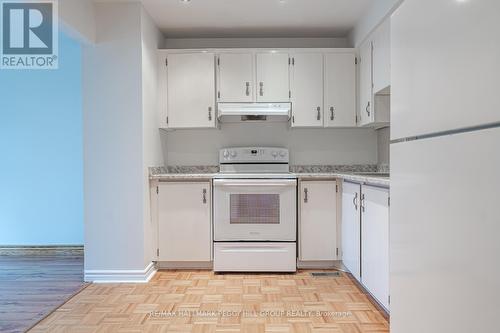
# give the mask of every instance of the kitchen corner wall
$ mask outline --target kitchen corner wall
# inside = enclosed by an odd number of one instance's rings
[[[233,124],[222,124],[220,130],[215,129],[162,131],[163,151],[167,165],[218,165],[218,149],[230,146],[270,146],[285,147],[290,150],[290,163],[295,165],[300,164],[377,164],[377,134],[375,130],[358,128],[348,129],[290,129],[287,123],[262,123],[258,124],[240,123]]]
[[[152,19],[146,11],[141,6],[141,29],[142,51],[142,99],[143,121],[143,176],[144,238],[144,254],[146,263],[151,261],[154,255],[154,247],[150,245],[157,243],[153,240],[154,231],[151,217],[150,204],[149,175],[149,166],[163,165],[163,159],[160,134],[158,127],[158,109],[157,105],[158,97],[158,79],[160,71],[157,59],[158,49],[163,47],[164,41],[164,37],[154,23]]]
[[[348,42],[351,47],[358,47],[377,26],[386,18],[394,12],[397,7],[404,1],[402,0],[376,0],[378,1],[373,1],[371,6],[362,18],[351,31],[348,37]]]
[[[59,22],[67,34],[85,44],[94,43],[96,38],[95,6],[93,1],[85,0],[63,0],[58,2],[58,6]]]
[[[163,162],[157,126],[156,85],[157,78],[156,59],[156,50],[163,42],[163,38],[139,3],[95,3],[96,39],[95,44],[85,46],[83,52],[83,82],[84,182],[85,258],[85,272],[92,271],[93,275],[122,274],[129,272],[142,272],[152,259],[151,238],[152,233],[149,215],[149,181],[147,175],[147,166]]]

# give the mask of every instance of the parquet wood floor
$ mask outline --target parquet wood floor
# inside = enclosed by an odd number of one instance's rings
[[[83,277],[83,251],[55,252],[34,250],[26,251],[0,250],[0,333],[11,333],[24,332],[38,321],[51,312],[84,286]]]
[[[82,291],[32,329],[30,332],[175,332],[225,333],[238,332],[260,333],[313,332],[322,333],[389,332],[388,323],[363,292],[343,273],[338,277],[311,277],[310,271],[302,270],[295,274],[215,274],[209,271],[159,271],[148,284],[93,284]]]

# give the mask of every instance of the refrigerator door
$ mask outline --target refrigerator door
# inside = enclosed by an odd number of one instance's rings
[[[500,62],[500,46],[498,34],[500,30],[500,0],[405,0],[391,18],[391,139],[396,139],[466,127],[486,124],[500,121],[500,98],[499,94]]]
[[[496,128],[416,141],[391,144],[391,170],[390,257],[391,333],[443,333],[498,332],[500,302],[500,128]]]

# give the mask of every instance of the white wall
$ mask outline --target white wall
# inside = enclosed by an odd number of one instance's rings
[[[305,47],[318,48],[337,48],[350,47],[347,38],[199,38],[173,39],[167,38],[165,41],[165,48],[175,49],[209,48],[301,48]]]
[[[144,244],[143,207],[144,178],[142,116],[141,13],[141,6],[137,3],[122,3],[118,4],[100,3],[96,5],[96,45],[86,45],[83,50],[84,176],[85,262],[85,270],[111,270],[144,269],[145,265]]]
[[[158,128],[158,77],[159,71],[157,59],[157,50],[163,46],[164,38],[156,26],[147,12],[141,7],[141,29],[142,51],[142,107],[143,111],[142,115],[143,119],[143,194],[144,216],[144,246],[145,263],[152,261],[154,254],[153,227],[153,223],[150,212],[149,167],[163,165],[163,158],[160,137],[160,132]]]
[[[79,40],[88,43],[94,43],[96,39],[96,27],[94,1],[92,0],[58,0],[58,9],[60,22],[66,33]]]
[[[378,164],[390,164],[390,127],[386,127],[377,131],[378,151]]]
[[[265,145],[285,147],[290,149],[291,164],[377,164],[377,133],[371,129],[289,129],[287,123],[239,124],[222,124],[222,129],[162,131],[162,136],[167,165],[218,165],[218,149],[229,146],[254,146]]]
[[[372,4],[366,13],[350,33],[348,37],[348,42],[351,47],[358,47],[376,27],[396,9],[400,5],[403,0],[375,0]]]

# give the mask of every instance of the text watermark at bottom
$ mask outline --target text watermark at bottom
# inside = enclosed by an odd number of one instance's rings
[[[304,317],[322,317],[345,318],[352,316],[352,312],[326,311],[314,311],[292,310],[280,310],[258,311],[211,311],[189,310],[183,310],[179,311],[151,311],[149,314],[149,318],[161,319],[165,319],[179,317],[254,317],[287,317],[291,318]]]

